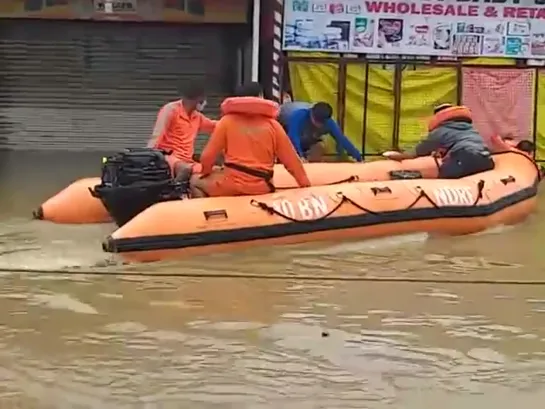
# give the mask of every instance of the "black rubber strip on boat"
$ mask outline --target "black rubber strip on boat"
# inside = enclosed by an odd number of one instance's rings
[[[186,234],[163,235],[129,238],[114,239],[110,236],[103,244],[103,250],[112,253],[134,252],[186,248],[275,238],[334,230],[357,228],[385,224],[413,221],[433,220],[445,218],[468,218],[488,216],[514,205],[530,199],[537,195],[539,180],[534,185],[501,198],[494,202],[484,205],[478,205],[470,207],[449,207],[399,210],[374,214],[365,213],[357,215],[338,217],[333,217],[314,222],[287,223],[264,226],[202,232]]]

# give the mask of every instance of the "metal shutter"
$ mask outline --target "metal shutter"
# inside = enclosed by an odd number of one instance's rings
[[[205,79],[208,87],[210,107],[206,113],[214,118],[220,100],[231,92],[235,81],[234,63],[239,36],[244,31],[240,26],[196,25],[66,21],[14,20],[3,19],[0,41],[0,149],[114,150],[144,145],[148,139],[158,110],[161,105],[178,97],[178,87],[186,81]]]

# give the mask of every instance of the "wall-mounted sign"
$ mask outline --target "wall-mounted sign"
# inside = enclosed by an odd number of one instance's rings
[[[112,0],[94,0],[94,11],[97,13],[103,13],[107,14],[116,13],[137,13],[137,0],[114,1]]]
[[[249,0],[0,0],[0,18],[33,18],[56,19],[79,19],[147,21],[183,22],[200,23],[247,23],[247,9]]]
[[[471,0],[285,0],[283,39],[283,50],[411,55],[446,56],[476,56],[545,59],[545,0]]]
[[[126,0],[122,1],[116,0],[93,0],[94,10],[93,19],[123,19],[136,20],[134,19],[142,20],[138,13],[138,0]]]

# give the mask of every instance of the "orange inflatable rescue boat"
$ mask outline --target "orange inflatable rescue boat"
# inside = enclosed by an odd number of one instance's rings
[[[78,224],[107,223],[113,221],[100,199],[93,197],[90,192],[97,186],[101,184],[101,177],[79,179],[43,203],[33,214],[34,218],[60,224]],[[385,160],[364,163],[308,163],[303,165],[313,186],[338,184],[350,180],[369,181],[390,179],[390,171],[420,171],[424,178],[437,178],[438,164],[432,157],[426,157],[400,162]],[[282,165],[275,165],[273,184],[279,189],[289,189],[297,187],[296,183],[292,176],[286,171]],[[196,172],[200,171],[198,166]]]
[[[104,251],[118,254],[127,261],[144,262],[242,248],[257,245],[284,244],[325,240],[360,239],[420,232],[454,235],[475,233],[500,224],[510,225],[524,220],[536,207],[540,172],[534,161],[528,155],[505,144],[506,152],[493,154],[496,169],[456,180],[432,179],[388,180],[348,183],[282,191],[266,195],[251,197],[230,197],[181,200],[155,204],[139,214],[112,234],[103,244]]]
[[[183,195],[183,186],[174,187],[163,151],[134,148],[103,159],[102,178],[90,178],[77,181],[41,205],[34,213],[35,218],[59,223],[72,224],[107,222],[113,220],[120,226],[153,203],[177,199]],[[362,181],[383,180],[389,179],[391,172],[408,170],[420,172],[424,177],[433,178],[437,176],[438,164],[433,158],[421,158],[403,163],[386,160],[364,164],[354,163],[313,163],[304,165],[308,177],[312,186],[329,185],[358,180]],[[249,103],[248,98],[230,98],[222,103],[222,110],[233,109],[237,112],[244,111],[274,119],[277,115],[279,108],[277,104],[263,100],[263,104]],[[272,182],[276,190],[297,188],[296,182],[283,166],[276,165]],[[199,164],[193,172],[200,173]]]

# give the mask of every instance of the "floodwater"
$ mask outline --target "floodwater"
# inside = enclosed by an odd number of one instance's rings
[[[251,250],[245,253],[216,255],[174,263],[131,267],[119,265],[101,251],[100,242],[112,226],[57,226],[29,220],[30,210],[74,178],[96,174],[101,155],[13,154],[0,158],[0,309],[4,318],[0,321],[0,408],[228,408],[421,409],[426,408],[501,409],[524,405],[524,409],[542,408],[545,393],[545,221],[539,214],[517,228],[501,228],[477,236],[449,239],[431,239],[418,235],[378,241]],[[24,273],[22,269],[43,269],[47,272]],[[505,284],[505,280],[519,280],[525,284]],[[71,274],[58,274],[54,270],[70,270]],[[168,273],[182,275],[178,277],[157,276]],[[399,281],[379,281],[395,276]],[[264,278],[242,277],[258,274]]]

